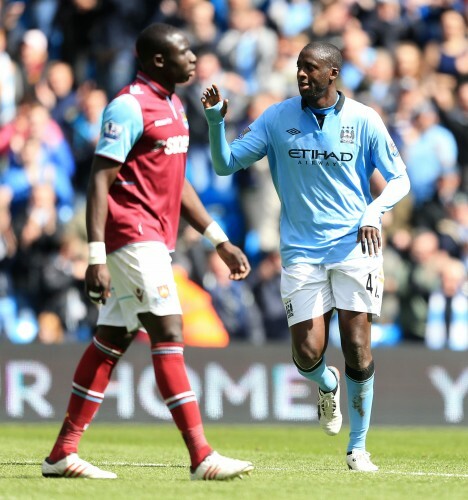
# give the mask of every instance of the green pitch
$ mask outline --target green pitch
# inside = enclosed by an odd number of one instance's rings
[[[374,462],[380,466],[380,472],[372,475],[347,471],[344,456],[347,439],[347,428],[335,437],[327,437],[316,425],[306,426],[206,426],[206,434],[212,445],[221,453],[235,457],[251,460],[257,468],[248,478],[226,482],[189,482],[186,450],[176,429],[169,425],[115,425],[95,424],[86,432],[80,447],[80,456],[119,475],[118,480],[43,479],[40,472],[40,463],[48,452],[60,425],[25,425],[3,424],[0,428],[0,499],[84,499],[88,500],[151,499],[204,500],[295,499],[385,499],[468,499],[468,430],[464,428],[372,428],[368,438],[368,446]]]

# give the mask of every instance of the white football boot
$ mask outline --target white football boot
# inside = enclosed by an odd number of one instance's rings
[[[238,477],[242,479],[243,474],[249,474],[254,468],[251,462],[229,458],[221,455],[214,450],[211,454],[206,457],[190,475],[190,480],[225,480]]]
[[[340,409],[340,374],[338,369],[332,366],[327,367],[333,372],[337,380],[337,387],[335,391],[323,393],[319,387],[318,394],[318,413],[320,425],[326,434],[333,436],[338,434],[342,425],[342,415]]]
[[[52,477],[57,478],[61,477],[68,478],[108,479],[113,479],[117,478],[117,475],[111,472],[102,470],[80,458],[76,453],[72,453],[61,460],[52,464],[47,461],[47,459],[42,462],[42,475],[48,478]]]
[[[353,449],[351,453],[346,455],[346,461],[349,469],[354,471],[367,472],[375,472],[380,469],[370,461],[370,453],[364,450],[360,449]]]

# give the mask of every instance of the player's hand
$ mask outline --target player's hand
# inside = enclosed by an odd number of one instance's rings
[[[224,102],[220,111],[223,118],[226,115],[228,106],[228,99],[223,99],[221,94],[216,84],[213,84],[212,87],[208,87],[203,93],[203,96],[201,97],[201,101],[204,107],[204,109],[208,109],[216,105],[220,102]]]
[[[107,299],[111,296],[110,289],[110,284],[111,280],[108,268],[106,264],[98,264],[94,265],[89,265],[86,270],[85,279],[85,288],[86,294],[91,301],[97,304],[105,304]]]
[[[378,255],[382,245],[382,242],[379,229],[372,226],[361,226],[358,231],[357,242],[361,242],[362,253],[364,254],[368,253],[370,256],[374,255]]]
[[[226,242],[219,244],[216,248],[218,254],[229,268],[230,272],[229,278],[232,280],[238,281],[246,278],[250,272],[251,268],[247,258],[240,248],[227,241]]]

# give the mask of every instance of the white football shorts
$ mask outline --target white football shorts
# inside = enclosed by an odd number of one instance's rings
[[[340,263],[330,264],[312,264],[304,263],[294,264],[283,269],[281,279],[281,294],[286,313],[289,326],[313,318],[321,316],[333,308],[374,314],[380,316],[384,280],[382,255],[368,256]]]
[[[159,242],[144,242],[125,246],[107,256],[107,263],[111,277],[111,297],[107,299],[105,304],[100,307],[97,324],[124,327],[130,332],[143,329],[138,317],[139,313],[150,312],[157,316],[180,315],[182,311],[174,278],[171,264],[172,260],[166,246]]]

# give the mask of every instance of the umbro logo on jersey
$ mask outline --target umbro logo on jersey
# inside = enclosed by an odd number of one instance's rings
[[[144,92],[141,88],[140,85],[136,84],[130,86],[130,94],[135,95],[140,95],[144,94]]]
[[[292,135],[296,135],[301,133],[301,131],[295,128],[292,128],[285,131]]]
[[[173,123],[173,121],[171,117],[168,117],[163,119],[157,120],[154,123],[155,127],[159,127],[169,125]]]
[[[341,129],[340,137],[340,141],[341,143],[345,143],[354,144],[354,140],[355,136],[354,127],[344,126]]]

